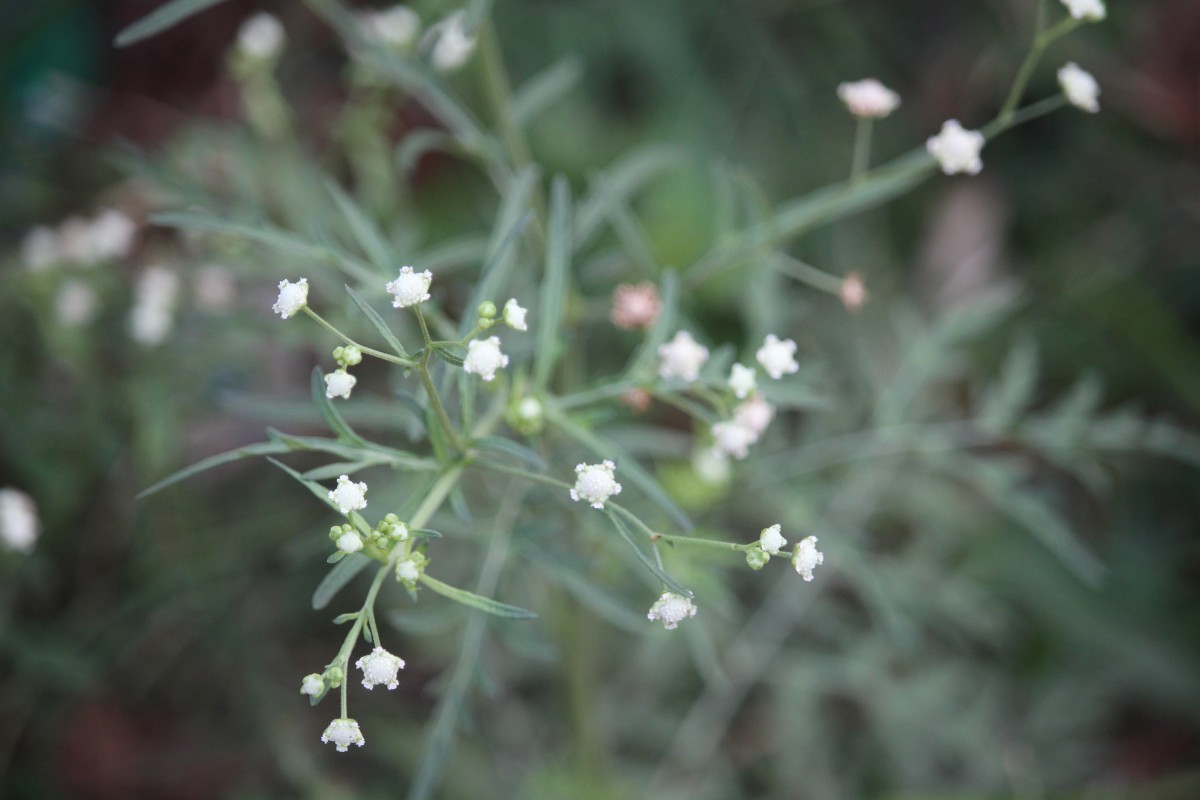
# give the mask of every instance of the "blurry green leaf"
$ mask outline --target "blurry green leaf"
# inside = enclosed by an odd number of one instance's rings
[[[401,171],[406,174],[412,172],[422,158],[427,154],[434,152],[441,152],[453,154],[460,153],[456,139],[441,129],[422,128],[405,135],[396,151],[396,161]]]
[[[572,249],[570,236],[571,204],[570,188],[563,176],[556,176],[552,187],[545,266],[537,323],[537,345],[535,349],[532,391],[539,394],[546,389],[552,371],[563,348],[561,329],[564,320],[568,289],[568,274]]]
[[[355,201],[334,181],[326,179],[326,188],[334,200],[355,239],[372,264],[382,273],[389,273],[397,269],[391,248],[382,232]]]
[[[410,358],[401,344],[388,327],[380,315],[350,286],[346,285],[345,288],[354,302],[397,355],[403,358]]]
[[[321,610],[328,606],[333,597],[362,571],[373,560],[360,553],[355,553],[348,556],[333,567],[325,576],[316,588],[312,597],[312,609]]]
[[[427,574],[423,574],[420,580],[425,585],[435,592],[464,605],[480,610],[499,617],[524,620],[537,618],[536,614],[530,611],[502,603],[495,600],[478,595],[472,592],[451,586],[431,577]]]
[[[523,555],[551,580],[558,583],[585,607],[614,626],[629,633],[640,634],[645,632],[645,613],[632,608],[596,583],[592,581],[575,566],[563,558],[555,557],[542,548],[527,547]]]
[[[540,112],[551,105],[568,92],[578,83],[584,72],[579,58],[573,56],[561,60],[534,76],[515,92],[512,107],[512,113],[517,125],[524,127]]]
[[[380,460],[371,461],[366,460],[355,462],[336,462],[305,471],[302,475],[305,479],[314,481],[333,480],[343,474],[350,475],[362,470],[387,462]]]
[[[547,469],[547,463],[540,455],[531,449],[512,440],[497,436],[488,436],[473,440],[472,444],[477,447],[499,453],[509,455],[539,470]]]
[[[512,179],[505,194],[489,240],[487,261],[483,268],[460,325],[460,335],[464,336],[474,328],[476,320],[474,313],[479,304],[488,299],[502,306],[504,301],[500,296],[508,281],[515,255],[515,242],[532,217],[529,207],[531,195],[537,181],[537,170],[531,167],[522,171]]]
[[[227,0],[172,0],[163,4],[153,12],[122,30],[117,36],[114,42],[116,47],[125,47],[155,35],[169,28],[191,16],[226,1]]]
[[[989,432],[1000,433],[1010,428],[1032,400],[1038,374],[1038,356],[1035,342],[1028,338],[1023,338],[1013,345],[1007,357],[999,383],[988,390],[979,417],[979,425]]]
[[[312,370],[310,383],[313,401],[326,423],[342,442],[363,447],[367,446],[367,442],[351,429],[326,395],[326,389],[322,369],[316,365]]]
[[[663,583],[669,590],[687,597],[693,596],[691,592],[675,581],[661,569],[654,559],[647,555],[642,547],[623,520],[614,512],[610,510],[605,512],[620,536],[633,550],[639,561]]]
[[[279,468],[306,488],[318,499],[325,505],[340,514],[340,510],[336,504],[330,499],[328,489],[320,484],[305,478],[298,472],[279,461],[273,458],[267,458],[268,461]]]
[[[609,216],[612,206],[617,203],[624,203],[667,168],[677,165],[682,160],[679,151],[673,147],[656,146],[637,149],[606,170],[604,179],[592,187],[579,204],[574,223],[574,240],[576,248],[585,246],[598,231]]]
[[[179,482],[199,473],[220,465],[245,458],[255,456],[285,454],[293,449],[286,444],[279,442],[266,442],[249,445],[217,455],[208,458],[181,470],[154,484],[136,495],[136,499],[143,499],[175,483]]]
[[[350,461],[358,461],[376,459],[399,468],[416,471],[435,471],[440,468],[437,462],[431,459],[419,457],[403,451],[373,443],[367,443],[360,445],[349,444],[326,438],[290,435],[273,429],[268,429],[268,436],[272,443],[284,443],[288,451],[303,450],[310,450],[328,453]]]

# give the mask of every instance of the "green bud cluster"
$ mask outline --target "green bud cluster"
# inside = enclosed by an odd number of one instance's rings
[[[351,345],[340,346],[333,350],[333,357],[340,367],[344,368],[357,365],[362,361],[362,352],[358,347]]]

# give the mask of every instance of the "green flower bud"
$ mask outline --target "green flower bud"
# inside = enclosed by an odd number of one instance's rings
[[[749,567],[756,571],[761,570],[769,561],[772,556],[755,545],[746,551],[746,561]]]
[[[343,670],[339,667],[331,667],[325,671],[324,675],[329,687],[335,689],[341,686],[345,678]]]
[[[498,312],[496,305],[491,301],[483,301],[478,307],[477,311],[481,320],[491,320],[495,318]]]

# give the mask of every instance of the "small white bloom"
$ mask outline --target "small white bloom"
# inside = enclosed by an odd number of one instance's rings
[[[336,488],[328,492],[328,497],[339,509],[344,515],[353,510],[360,510],[367,507],[367,502],[365,496],[369,486],[364,482],[353,483],[346,474],[338,477]]]
[[[365,740],[360,730],[359,725],[356,720],[348,718],[340,718],[332,720],[320,738],[323,743],[334,743],[338,752],[346,752],[351,744],[361,747],[365,744]]]
[[[1093,21],[1102,21],[1106,16],[1106,8],[1103,0],[1062,0],[1063,4],[1067,9],[1071,16],[1077,19]]]
[[[1057,75],[1059,83],[1070,104],[1091,113],[1099,112],[1099,101],[1100,87],[1094,77],[1073,62],[1069,62],[1057,71]]]
[[[407,6],[398,5],[388,10],[364,12],[359,15],[360,22],[366,35],[382,44],[399,49],[406,48],[414,42],[420,30],[421,22],[419,16]]]
[[[728,384],[738,399],[744,399],[757,388],[756,372],[753,368],[745,366],[739,363],[734,363],[731,368]]]
[[[538,421],[543,417],[544,409],[542,403],[537,398],[531,397],[525,397],[517,404],[517,414],[523,421],[532,422]]]
[[[514,329],[520,331],[527,331],[527,325],[526,321],[527,309],[520,307],[515,298],[507,301],[503,309],[503,317],[505,324]]]
[[[775,415],[775,408],[759,394],[755,394],[735,408],[733,418],[735,422],[755,432],[757,436],[761,436],[769,426]]]
[[[321,695],[325,688],[325,684],[322,676],[316,673],[305,676],[302,681],[301,693],[310,697],[315,697]]]
[[[273,312],[279,314],[283,320],[291,317],[306,306],[309,288],[306,278],[301,278],[298,282],[292,283],[286,279],[279,282],[278,286],[279,292],[277,299],[272,308]]]
[[[647,615],[648,620],[662,622],[666,630],[675,630],[681,621],[696,615],[697,609],[689,598],[670,592],[664,592],[661,596],[651,607]]]
[[[342,532],[336,541],[336,545],[340,551],[350,555],[363,549],[364,543],[360,535],[356,532],[352,530]]]
[[[106,209],[91,222],[88,229],[88,235],[92,260],[99,261],[119,260],[125,258],[132,249],[137,226],[132,219],[122,212],[114,209]]]
[[[24,492],[14,488],[0,489],[0,542],[8,549],[24,553],[28,553],[32,551],[40,534],[40,522],[35,504],[30,496]]]
[[[731,475],[731,469],[728,458],[711,448],[701,447],[694,449],[691,460],[692,469],[700,480],[710,485],[718,486],[727,482]]]
[[[430,299],[429,289],[433,274],[428,270],[419,273],[415,272],[411,266],[403,266],[397,278],[387,283],[385,287],[386,291],[394,296],[393,306],[397,308],[413,306]]]
[[[678,378],[688,382],[695,381],[698,377],[700,368],[709,358],[709,350],[696,342],[688,332],[680,330],[671,341],[659,347],[658,352],[660,359],[659,375],[664,378]]]
[[[661,314],[661,303],[657,286],[651,282],[643,282],[638,284],[621,284],[614,290],[612,307],[610,317],[614,325],[623,329],[643,328],[650,329]]]
[[[148,346],[160,345],[166,339],[174,323],[174,310],[181,280],[174,272],[164,267],[149,267],[142,274],[135,288],[134,305],[130,312],[129,327],[131,337],[139,343]]]
[[[94,319],[99,307],[99,300],[94,290],[81,280],[69,280],[61,287],[55,298],[55,311],[59,322],[68,327],[76,327],[86,325]]]
[[[398,542],[406,541],[409,537],[410,532],[408,526],[403,522],[396,522],[391,524],[388,530],[390,536]]]
[[[839,297],[844,306],[848,311],[855,312],[862,308],[870,297],[865,285],[864,280],[859,272],[853,270],[844,278],[839,289]]]
[[[59,236],[56,231],[47,226],[37,226],[28,232],[23,239],[21,245],[21,259],[30,270],[36,271],[44,269],[62,260],[63,256],[60,246]]]
[[[844,82],[837,87],[838,96],[854,116],[865,118],[885,118],[900,106],[900,96],[875,79],[866,79],[854,82]]]
[[[817,537],[809,536],[795,544],[792,559],[792,564],[797,573],[801,575],[805,581],[813,581],[813,569],[824,562],[824,554],[816,549]]]
[[[756,442],[759,437],[756,432],[735,421],[726,421],[712,425],[711,432],[715,443],[715,447],[718,452],[736,459],[741,460],[747,457],[749,447]]]
[[[760,535],[759,546],[763,552],[773,555],[778,555],[781,548],[787,544],[786,539],[781,535],[781,524],[776,524],[762,530]]]
[[[468,34],[465,27],[466,15],[462,10],[452,14],[431,29],[436,38],[431,55],[431,62],[436,69],[442,72],[452,72],[464,66],[473,54],[477,41],[475,36]]]
[[[420,579],[422,571],[421,566],[416,559],[408,558],[396,562],[395,569],[396,580],[412,584]]]
[[[962,172],[973,175],[978,174],[982,169],[981,151],[986,141],[984,135],[979,131],[969,131],[964,129],[958,121],[953,119],[944,122],[940,133],[936,136],[928,138],[926,146],[927,150],[939,163],[944,173],[950,175]]]
[[[344,369],[340,369],[324,376],[324,380],[326,384],[326,397],[330,399],[337,397],[341,397],[349,400],[351,392],[357,381],[356,377],[350,374]]]
[[[468,343],[468,350],[463,367],[466,372],[479,375],[484,382],[489,382],[495,378],[496,371],[507,366],[509,362],[508,356],[503,354],[500,349],[500,339],[494,336],[484,340],[473,340]]]
[[[254,59],[263,61],[276,59],[281,52],[285,43],[286,34],[283,27],[276,17],[264,12],[251,16],[242,23],[238,33],[238,47],[246,55]]]
[[[796,342],[791,339],[781,340],[772,333],[765,337],[764,343],[756,353],[756,358],[765,371],[774,379],[780,379],[785,374],[791,374],[798,371],[799,366],[794,357],[797,347]]]
[[[605,503],[611,496],[620,494],[622,487],[615,480],[615,464],[608,459],[599,464],[589,465],[585,463],[578,464],[576,468],[577,479],[574,487],[570,491],[571,500],[588,502],[594,509],[603,509]]]
[[[357,660],[356,666],[363,671],[363,678],[362,685],[370,691],[376,685],[386,685],[389,690],[394,690],[399,686],[397,672],[405,666],[404,660],[392,654],[377,645],[370,654]]]

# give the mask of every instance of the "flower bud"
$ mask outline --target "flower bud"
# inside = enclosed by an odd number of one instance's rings
[[[752,547],[746,551],[746,562],[751,569],[756,571],[761,569],[770,561],[770,554],[766,552],[758,547]]]
[[[481,303],[478,307],[477,311],[481,319],[494,319],[498,313],[498,309],[494,302],[489,300]]]
[[[342,684],[345,678],[343,670],[339,667],[331,667],[325,671],[324,677],[328,684],[329,688],[334,689],[339,688]]]

